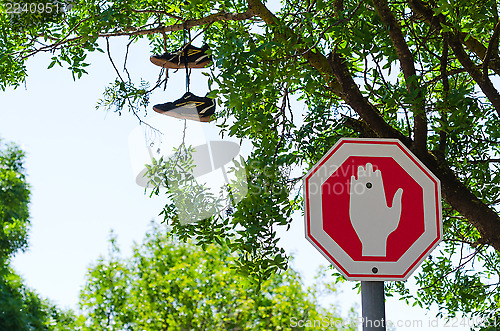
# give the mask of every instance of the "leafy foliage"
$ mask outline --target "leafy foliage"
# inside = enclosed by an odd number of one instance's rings
[[[354,330],[353,326],[342,320],[335,308],[325,309],[317,304],[318,289],[304,289],[297,273],[291,270],[283,274],[274,274],[263,284],[260,291],[245,277],[238,276],[229,266],[234,258],[228,250],[214,245],[208,245],[203,249],[191,243],[183,243],[172,238],[164,226],[153,224],[142,244],[136,246],[132,257],[126,259],[121,257],[114,237],[111,238],[109,256],[101,259],[89,269],[85,288],[81,294],[81,307],[87,315],[86,327],[90,330],[272,330],[292,330],[294,320],[310,320],[339,326],[344,323],[342,330]],[[335,290],[332,284],[323,284],[324,295],[332,295]],[[317,328],[305,326],[299,330],[312,330]]]
[[[500,200],[499,156],[500,152],[500,95],[495,87],[500,71],[498,49],[500,28],[497,0],[483,0],[476,2],[443,0],[427,1],[287,0],[262,2],[258,0],[158,1],[128,0],[124,1],[75,0],[71,10],[30,20],[26,13],[0,15],[0,87],[17,86],[26,78],[25,60],[41,52],[53,52],[52,64],[67,66],[76,79],[85,73],[86,53],[102,50],[99,46],[117,36],[129,36],[131,43],[144,37],[155,54],[180,49],[190,29],[195,44],[208,43],[214,60],[212,69],[208,74],[211,94],[223,108],[218,115],[221,133],[250,141],[254,147],[246,166],[249,191],[247,197],[231,208],[234,212],[187,225],[176,222],[177,210],[167,194],[164,216],[180,239],[196,238],[201,246],[215,241],[228,247],[239,256],[234,262],[244,274],[249,274],[260,285],[275,272],[286,267],[287,259],[275,238],[276,228],[290,225],[293,212],[301,208],[300,175],[318,160],[341,137],[388,137],[401,139],[441,180],[444,199],[445,241],[433,259],[426,262],[416,279],[422,290],[410,294],[403,284],[394,284],[393,289],[416,304],[437,303],[444,313],[452,315],[459,310],[469,313],[487,312],[500,306],[498,292],[500,237],[500,219],[497,208]],[[161,78],[150,91],[146,82],[137,88],[128,76],[119,78],[104,93],[103,106],[132,111],[135,115],[148,104],[148,95],[161,85]],[[167,174],[169,168],[161,162],[150,169],[153,180]]]
[[[82,322],[76,318],[75,314],[71,311],[66,311],[59,308],[52,304],[47,300],[41,299],[38,294],[23,285],[23,280],[10,269],[4,268],[0,273],[0,328],[3,330],[12,330],[27,331],[36,330],[59,331],[70,331],[79,330],[79,324]]]
[[[24,153],[14,145],[4,146],[0,145],[0,222],[1,226],[0,239],[0,259],[1,265],[4,265],[11,256],[18,251],[27,248],[27,232],[30,224],[28,208],[30,191],[26,179],[26,175],[23,167],[24,157]]]
[[[0,329],[26,331],[32,330],[69,331],[77,330],[79,321],[73,312],[61,310],[46,300],[42,299],[33,291],[25,286],[22,279],[9,267],[10,258],[17,252],[26,248],[28,244],[29,214],[28,207],[30,195],[29,186],[26,181],[26,176],[24,168],[24,153],[14,144],[0,145]]]

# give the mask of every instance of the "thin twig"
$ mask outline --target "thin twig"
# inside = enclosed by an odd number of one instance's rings
[[[324,37],[325,34],[332,28],[336,26],[351,20],[351,19],[356,13],[359,9],[360,8],[363,1],[359,1],[355,9],[351,12],[349,16],[330,25],[323,30],[319,35],[318,39],[311,47],[304,51],[298,54],[293,55],[293,57],[300,57],[316,48],[320,42]]]
[[[449,275],[456,272],[457,271],[468,263],[475,258],[476,255],[478,255],[484,246],[483,245],[479,245],[475,250],[475,251],[463,259],[467,259],[465,262],[461,262],[458,266],[446,273],[442,275],[438,278],[433,281],[430,285],[423,287],[419,289],[421,291],[430,288],[434,286],[440,281]]]
[[[496,158],[489,158],[491,159],[474,160],[468,160],[467,162],[471,164],[486,163],[499,163],[500,161],[500,159]]]
[[[148,127],[152,129],[152,130],[159,131],[159,130],[155,128],[146,122],[142,120],[142,119],[135,110],[135,109],[130,100],[128,96],[126,96],[127,101],[130,109],[134,115],[139,121],[139,124],[143,124],[143,123]],[[106,38],[107,54],[110,61],[119,79],[125,84],[125,82],[119,72],[113,60],[111,55],[109,42],[109,38]]]
[[[448,63],[448,56],[449,48],[446,36],[443,36],[443,50],[442,55],[440,58],[440,65],[441,77],[443,88],[443,98],[446,106],[448,103],[449,84],[447,67]],[[447,133],[444,129],[439,132],[439,150],[441,153],[440,157],[444,158],[446,147],[447,137]],[[443,123],[447,123],[447,115],[445,110],[441,109],[440,111],[441,119]]]
[[[126,73],[128,77],[129,81],[131,81],[131,78],[128,70],[126,66],[127,64],[128,57],[130,45],[134,42],[137,37],[135,36],[134,36],[127,45],[126,48],[126,52],[125,54],[123,68]]]
[[[499,35],[500,29],[500,22],[497,22],[493,33],[489,43],[488,46],[485,57],[483,61],[482,69],[483,71],[483,79],[486,79],[488,76],[488,66],[493,53],[493,50],[498,48]]]
[[[83,38],[82,36],[75,37],[73,38],[67,39],[82,23],[86,21],[91,18],[87,18],[80,21],[72,28],[71,28],[65,36],[57,42],[53,44],[49,45],[46,46],[39,49],[36,49],[31,53],[25,56],[23,56],[19,59],[23,60],[37,53],[46,49],[51,49],[49,50],[57,49],[57,47]]]

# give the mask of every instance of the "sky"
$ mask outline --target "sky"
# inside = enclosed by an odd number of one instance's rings
[[[84,286],[87,269],[102,255],[106,254],[111,229],[116,234],[123,256],[130,255],[132,244],[141,241],[151,221],[162,221],[158,216],[165,202],[162,197],[150,197],[135,182],[129,139],[138,126],[138,120],[130,113],[119,114],[95,108],[106,86],[115,79],[115,72],[105,53],[94,53],[87,60],[92,64],[88,69],[89,74],[74,82],[68,69],[61,68],[46,69],[50,62],[51,54],[42,54],[28,61],[28,77],[25,85],[14,91],[0,92],[0,139],[17,143],[26,153],[26,167],[32,194],[30,207],[31,221],[29,248],[25,253],[19,253],[13,260],[14,269],[25,278],[26,284],[43,296],[62,307],[77,309],[79,291]],[[304,224],[301,213],[296,213],[289,232],[280,231],[281,243],[287,252],[294,255],[293,267],[300,272],[306,285],[312,285],[317,268],[329,262],[304,238]],[[170,73],[166,91],[158,90],[153,93],[147,116],[143,118],[151,124],[163,126],[163,139],[170,143],[180,143],[178,132],[184,127],[184,121],[160,116],[152,111],[152,105],[178,99],[185,91],[184,72]],[[435,307],[431,307],[429,311],[407,306],[396,297],[386,300],[386,317],[398,325],[397,330],[438,330],[428,325],[434,323]],[[143,78],[154,83],[160,69],[149,62],[149,49],[147,44],[139,42],[129,52],[129,70],[135,80]],[[354,283],[350,282],[340,286],[341,293],[334,298],[324,298],[323,303],[336,303],[344,313],[354,304],[360,312],[360,295],[353,289]],[[191,92],[202,97],[208,90],[205,77],[193,69]],[[126,40],[122,38],[111,43],[111,51],[119,67],[124,53]],[[192,128],[189,138],[198,141],[214,134],[213,127],[196,131],[194,122],[186,124]],[[468,330],[459,324],[455,327],[448,323],[449,330]],[[445,321],[439,320],[439,327],[445,327]]]

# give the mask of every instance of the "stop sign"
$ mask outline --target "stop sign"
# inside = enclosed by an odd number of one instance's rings
[[[398,139],[365,139],[341,138],[330,150],[304,177],[304,198],[306,238],[349,280],[406,280],[438,244],[442,238],[440,182]]]

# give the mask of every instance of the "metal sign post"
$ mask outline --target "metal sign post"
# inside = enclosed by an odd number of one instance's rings
[[[385,305],[384,284],[383,281],[362,281],[361,284],[362,308],[362,331],[386,331]]]

